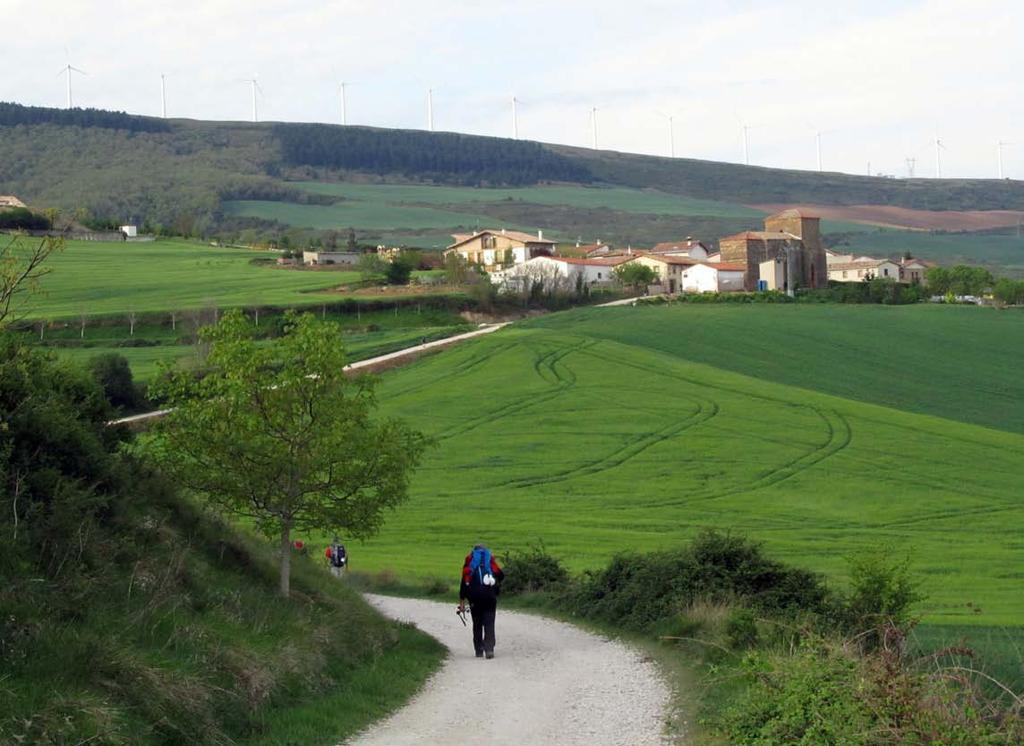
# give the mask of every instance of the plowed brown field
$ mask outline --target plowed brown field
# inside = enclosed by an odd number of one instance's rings
[[[1024,218],[1024,212],[1008,210],[978,211],[933,211],[878,205],[833,206],[808,204],[762,204],[751,207],[773,213],[787,209],[796,208],[818,216],[824,219],[918,230],[974,231],[1017,226]]]

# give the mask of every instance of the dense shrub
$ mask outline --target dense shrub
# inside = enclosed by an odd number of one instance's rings
[[[736,303],[740,304],[761,303],[790,303],[795,302],[793,298],[780,291],[759,291],[757,292],[721,292],[699,293],[684,293],[668,298],[660,296],[640,300],[641,303],[661,303],[668,302],[693,304],[712,303]]]
[[[574,613],[612,623],[634,630],[647,630],[674,617],[698,599],[735,599],[763,612],[784,613],[823,610],[828,602],[829,594],[820,576],[804,570],[790,567],[766,557],[760,544],[738,535],[715,531],[704,531],[682,550],[616,556],[606,569],[586,574],[568,596],[566,603]]]
[[[806,289],[797,291],[797,300],[804,302],[831,302],[853,304],[871,304],[902,305],[916,303],[929,299],[931,292],[920,285],[900,283],[891,278],[875,278],[859,282],[842,282],[832,281],[827,288],[812,290]]]
[[[133,411],[145,405],[146,401],[141,389],[135,384],[129,362],[124,356],[116,353],[105,353],[92,357],[88,364],[88,370],[93,379],[101,388],[105,397],[112,407],[121,411]]]
[[[747,678],[747,688],[713,723],[714,729],[739,746],[766,746],[773,744],[875,746],[901,745],[960,746],[1020,744],[1024,735],[1024,724],[1019,716],[1007,711],[985,696],[970,675],[931,666],[920,667],[893,648],[865,656],[856,653],[856,645],[811,635],[805,637],[794,652],[759,650],[746,654],[741,669]]]
[[[0,230],[46,230],[51,228],[51,222],[46,216],[35,213],[26,208],[20,207],[0,209]]]
[[[908,629],[911,621],[911,607],[923,598],[910,574],[909,561],[905,559],[895,559],[890,551],[874,550],[853,557],[849,559],[850,581],[850,590],[839,607],[845,627],[851,634],[857,634],[867,648],[876,647],[880,642],[880,630],[890,626],[902,630]]]
[[[541,543],[523,550],[511,550],[503,556],[502,561],[506,577],[502,585],[502,592],[507,595],[516,595],[531,592],[556,592],[564,590],[569,581],[569,573],[559,559],[549,554]]]

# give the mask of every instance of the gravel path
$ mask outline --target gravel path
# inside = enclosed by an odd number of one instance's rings
[[[497,643],[494,660],[474,658],[470,629],[464,628],[455,615],[453,604],[369,595],[369,601],[390,617],[412,622],[445,644],[451,652],[444,666],[406,707],[349,742],[360,746],[424,744],[550,745],[640,746],[665,744],[662,732],[669,692],[654,664],[627,645],[590,634],[568,624],[499,608],[496,626]]]

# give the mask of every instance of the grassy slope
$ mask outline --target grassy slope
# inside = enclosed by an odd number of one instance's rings
[[[846,398],[1024,433],[1024,380],[1019,373],[1024,360],[1024,313],[971,307],[832,305],[760,306],[682,304],[665,307],[588,309],[536,319],[532,325],[631,344],[668,353],[680,358],[771,381],[803,387]]]
[[[297,560],[293,572],[293,602],[282,602],[276,594],[275,562],[267,543],[238,535],[233,529],[208,520],[184,503],[144,503],[135,517],[118,516],[114,529],[122,557],[121,574],[83,592],[63,619],[40,620],[30,639],[9,641],[0,710],[0,741],[14,743],[211,743],[335,744],[404,703],[443,660],[443,648],[427,636],[383,619],[344,583],[338,582],[312,561]],[[30,642],[33,656],[20,660],[18,644]]]
[[[354,551],[358,568],[394,568],[402,575],[450,576],[465,545],[482,538],[499,551],[541,540],[575,569],[598,566],[616,552],[673,546],[706,525],[737,529],[767,541],[770,550],[793,563],[841,576],[846,554],[883,541],[909,549],[925,579],[928,619],[968,624],[1021,622],[1024,604],[1019,568],[1024,552],[1019,536],[1024,519],[1019,475],[1024,464],[1024,436],[907,413],[750,378],[638,347],[600,339],[579,328],[573,333],[534,328],[510,330],[387,375],[382,391],[385,406],[438,437],[440,446],[414,480],[412,502],[389,521],[381,537]],[[966,603],[980,604],[985,614],[978,616]]]

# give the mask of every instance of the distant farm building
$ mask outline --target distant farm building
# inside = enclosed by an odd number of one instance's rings
[[[400,247],[390,247],[382,245],[377,245],[376,252],[380,259],[386,262],[393,262],[400,254],[402,250]]]
[[[120,230],[124,237],[129,238],[136,238],[138,235],[138,229],[136,225],[127,224],[120,226]]]
[[[788,292],[800,288],[818,288],[827,286],[828,274],[826,258],[820,239],[820,218],[792,209],[764,218],[764,231],[748,231],[719,239],[721,262],[746,266],[745,290],[779,290]]]
[[[0,195],[0,209],[15,208],[23,208],[28,207],[19,199],[12,195]]]
[[[698,261],[687,256],[677,256],[665,254],[642,253],[626,258],[630,261],[653,269],[657,276],[657,284],[662,292],[673,294],[681,292],[692,293],[740,291],[744,289],[746,269],[746,264]]]
[[[926,284],[926,271],[935,264],[911,257],[900,261],[850,253],[843,254],[830,250],[826,251],[829,281],[838,282],[860,282],[872,279],[888,279],[907,284]]]
[[[303,263],[308,266],[317,266],[341,264],[357,264],[362,254],[357,252],[319,251],[303,251],[302,257]]]
[[[489,272],[504,266],[522,264],[535,257],[550,256],[555,253],[557,243],[543,237],[543,231],[538,231],[536,236],[523,232],[502,230],[484,230],[470,235],[460,234],[453,235],[455,242],[446,249],[445,256],[458,255],[470,263],[480,265]]]
[[[845,262],[833,262],[828,265],[828,272],[829,280],[841,282],[854,282],[875,279],[891,279],[895,281],[900,281],[900,267],[896,262],[886,259],[861,258],[853,261]]]

